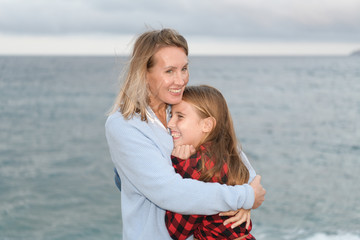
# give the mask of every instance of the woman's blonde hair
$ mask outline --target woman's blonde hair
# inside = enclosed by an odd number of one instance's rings
[[[160,48],[170,46],[183,48],[188,57],[188,47],[186,39],[176,31],[171,29],[163,29],[161,30],[153,30],[145,32],[138,37],[135,42],[131,58],[128,64],[123,84],[122,85],[111,110],[110,114],[120,110],[125,119],[129,119],[133,117],[135,113],[139,114],[142,121],[147,121],[146,112],[146,108],[149,103],[149,90],[146,81],[146,72],[155,64],[154,59],[154,55]]]
[[[204,119],[210,117],[215,119],[213,128],[203,141],[201,144],[210,143],[210,147],[208,149],[214,166],[210,168],[205,165],[210,163],[201,162],[201,176],[199,180],[205,181],[211,181],[212,177],[217,177],[221,183],[232,185],[247,183],[249,178],[249,172],[242,160],[239,153],[239,145],[235,133],[232,120],[226,101],[220,91],[210,86],[204,85],[198,86],[187,86],[184,91],[183,96],[183,100],[195,107],[196,110],[200,118]],[[227,164],[228,168],[227,180],[223,181],[220,177],[224,164]],[[201,159],[207,159],[202,157]]]

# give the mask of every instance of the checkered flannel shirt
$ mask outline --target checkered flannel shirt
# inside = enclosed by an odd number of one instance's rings
[[[228,217],[222,217],[217,214],[213,215],[184,215],[168,211],[166,211],[165,219],[167,228],[172,239],[185,239],[194,233],[194,237],[201,240],[204,239],[208,240],[223,239],[235,239],[243,236],[248,235],[245,239],[250,240],[250,239],[255,240],[255,238],[249,233],[252,227],[252,223],[251,222],[248,230],[245,229],[246,222],[233,229],[231,228],[231,224],[224,226],[223,223]],[[199,179],[201,174],[199,170],[201,166],[201,162],[202,152],[204,152],[204,156],[205,166],[210,169],[214,165],[208,152],[206,145],[201,145],[199,151],[186,160],[181,159],[171,156],[173,166],[176,172],[180,174],[184,178]],[[217,182],[221,179],[225,184],[227,181],[227,175],[228,169],[226,164],[225,164],[220,175],[220,178],[216,177],[212,178],[211,182]]]

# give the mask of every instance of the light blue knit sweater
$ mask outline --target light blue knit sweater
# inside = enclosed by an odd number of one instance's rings
[[[190,179],[183,179],[180,175],[176,174],[172,166],[170,157],[173,146],[173,141],[168,131],[157,118],[150,108],[148,108],[148,122],[142,121],[136,116],[129,120],[125,120],[121,114],[117,112],[108,117],[105,126],[107,139],[112,160],[121,178],[121,207],[123,223],[123,240],[155,240],[170,239],[164,222],[165,209],[183,214],[215,214],[219,212],[243,208],[247,209],[251,208],[254,202],[254,193],[252,187],[246,184],[241,186],[229,186],[216,183],[207,183]]]

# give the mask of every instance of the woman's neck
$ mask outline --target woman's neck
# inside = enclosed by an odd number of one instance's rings
[[[166,111],[167,105],[166,103],[152,104],[150,103],[149,105],[150,107],[153,111],[157,117],[166,128],[167,126],[167,118]]]

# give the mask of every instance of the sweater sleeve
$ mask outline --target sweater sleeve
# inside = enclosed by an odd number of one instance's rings
[[[250,175],[248,183],[251,183],[255,177],[256,175],[256,173],[254,169],[250,163],[247,157],[243,151],[241,151],[240,154],[241,158],[245,165],[248,169],[249,171],[249,175]]]
[[[217,183],[206,183],[190,179],[184,179],[178,174],[176,174],[169,160],[162,155],[160,150],[157,145],[138,128],[130,124],[120,124],[114,119],[107,120],[106,127],[106,135],[112,160],[116,168],[121,170],[122,174],[137,188],[139,192],[155,204],[164,209],[183,214],[204,214],[208,215],[217,213],[222,211],[235,210],[241,208],[250,209],[254,202],[254,193],[252,187],[246,184],[239,186],[231,186],[221,185]]]

